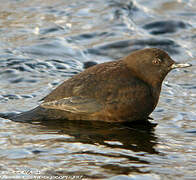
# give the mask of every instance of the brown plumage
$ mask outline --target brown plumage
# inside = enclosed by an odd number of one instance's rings
[[[173,61],[165,51],[154,48],[147,49],[136,51],[125,57],[119,60],[100,64],[91,67],[67,80],[50,93],[49,95],[44,98],[44,102],[36,108],[30,111],[23,113],[11,118],[11,119],[19,121],[49,119],[88,120],[104,121],[111,122],[119,122],[140,120],[147,119],[158,103],[162,82],[169,71],[174,68],[191,66],[188,64],[178,64]]]

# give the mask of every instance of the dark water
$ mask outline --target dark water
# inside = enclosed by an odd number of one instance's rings
[[[146,180],[173,179],[195,179],[196,173],[196,53],[196,0],[159,0],[155,1],[134,0],[92,0],[65,0],[47,0],[43,1],[39,0],[1,0],[0,19],[0,112],[19,112],[31,109],[39,104],[41,99],[60,83],[66,79],[83,70],[83,62],[90,61],[99,63],[113,60],[126,55],[134,50],[147,47],[157,47],[166,50],[177,62],[188,62],[195,65],[188,69],[172,71],[164,81],[160,100],[156,109],[152,114],[152,123],[141,125],[114,125],[101,123],[75,122],[52,122],[36,124],[18,123],[1,118],[0,125],[0,179],[8,178],[13,179],[34,179],[39,176],[43,179],[72,178],[72,179],[93,178],[99,179],[108,178],[113,180],[122,179]]]

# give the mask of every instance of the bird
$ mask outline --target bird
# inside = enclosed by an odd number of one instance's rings
[[[184,64],[175,62],[164,50],[156,48],[147,48],[139,50],[133,52],[127,56],[117,60],[94,65],[66,80],[44,98],[42,103],[32,110],[18,114],[14,116],[10,117],[10,119],[17,121],[56,120],[54,119],[71,120],[79,120],[112,122],[127,122],[138,121],[148,119],[150,115],[157,105],[161,90],[162,83],[167,74],[173,69],[178,68],[183,68],[191,66],[191,64],[185,63]]]

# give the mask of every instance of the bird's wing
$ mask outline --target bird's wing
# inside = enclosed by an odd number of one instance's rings
[[[85,97],[65,97],[67,98],[59,99],[59,100],[42,103],[40,106],[47,109],[57,109],[73,113],[81,114],[86,113],[84,114],[89,113],[89,114],[94,113],[99,111],[102,109],[102,105],[96,102],[96,100],[87,98]]]

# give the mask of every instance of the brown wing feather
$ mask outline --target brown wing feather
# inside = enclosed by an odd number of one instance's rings
[[[57,109],[73,113],[81,114],[85,113],[86,114],[90,114],[95,112],[99,112],[101,110],[102,106],[93,99],[88,99],[84,97],[68,97],[59,100],[46,102],[46,103],[41,104],[41,107],[48,109]]]

